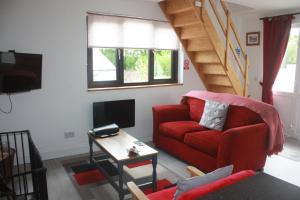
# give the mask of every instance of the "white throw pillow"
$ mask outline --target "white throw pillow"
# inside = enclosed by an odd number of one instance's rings
[[[230,165],[225,167],[217,169],[214,171],[209,173],[202,176],[198,176],[191,178],[183,180],[177,182],[177,189],[173,200],[175,200],[183,193],[194,188],[211,183],[223,178],[224,178],[232,174],[233,169],[233,165]]]
[[[206,100],[204,110],[200,121],[200,125],[212,129],[222,131],[226,120],[228,108],[230,106],[227,104],[222,103],[210,100]]]

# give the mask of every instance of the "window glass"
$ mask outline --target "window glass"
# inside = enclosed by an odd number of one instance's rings
[[[94,48],[92,49],[93,53],[93,81],[114,81],[117,79],[116,76],[117,56],[117,50],[113,48]]]
[[[292,28],[291,31],[287,48],[284,58],[282,62],[281,67],[276,78],[275,82],[273,86],[273,91],[289,92],[292,93],[294,92],[295,77],[297,61],[299,40],[300,30],[299,26],[296,28]]]
[[[124,49],[124,65],[124,83],[133,83],[144,82],[148,82],[148,76],[149,72],[148,67],[148,62],[149,58],[148,51],[144,49]]]
[[[171,79],[172,75],[172,51],[170,50],[155,50],[153,51],[154,55],[154,79]]]

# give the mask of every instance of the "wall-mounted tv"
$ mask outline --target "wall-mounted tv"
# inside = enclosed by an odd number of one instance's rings
[[[121,128],[133,127],[135,124],[135,100],[133,99],[130,99],[126,100],[111,101],[99,102],[94,102],[93,105],[93,124],[94,128],[95,128],[107,125],[114,123],[118,125]]]
[[[41,89],[42,64],[42,55],[38,54],[14,53],[16,52],[0,52],[0,93],[11,93],[27,91],[35,89]]]

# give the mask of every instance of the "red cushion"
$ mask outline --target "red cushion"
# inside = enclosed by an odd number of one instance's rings
[[[259,114],[245,107],[237,106],[230,105],[229,108],[227,115],[226,121],[224,125],[224,130],[236,127],[244,126],[253,124],[261,122],[263,122]]]
[[[245,179],[251,176],[255,175],[255,173],[253,171],[249,170],[245,171],[242,171],[225,178],[221,179],[210,184],[204,185],[190,190],[186,192],[179,196],[178,200],[194,200],[199,198],[207,194],[217,190],[233,184],[237,182]]]
[[[176,191],[176,187],[171,187],[173,188],[166,189],[153,193],[152,193],[146,196],[150,199],[148,200],[172,200],[174,197],[174,195]]]
[[[200,124],[194,121],[176,121],[174,122],[169,122],[161,123],[159,127],[159,132],[164,135],[180,140],[183,140],[185,133],[190,132],[205,130],[207,130],[208,129],[204,127],[199,125]]]
[[[202,116],[205,104],[205,101],[200,99],[190,98],[188,98],[187,102],[189,106],[190,112],[190,116],[191,120],[198,122],[200,121],[201,116]]]
[[[212,130],[208,130],[206,131],[202,131],[190,133],[186,133],[184,139],[184,143],[196,149],[215,157],[217,156],[218,147],[221,139],[221,136],[222,132],[220,131]]]

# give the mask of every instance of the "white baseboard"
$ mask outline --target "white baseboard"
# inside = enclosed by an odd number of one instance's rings
[[[296,139],[300,141],[300,135],[298,134],[292,133],[294,132],[288,132],[290,133],[286,133],[285,137],[292,138]]]
[[[58,150],[45,152],[40,152],[41,154],[42,159],[45,160],[53,159],[58,158],[69,156],[77,155],[79,154],[88,153],[89,151],[89,146],[85,144],[81,145],[76,145],[76,147],[74,148],[70,148]]]

